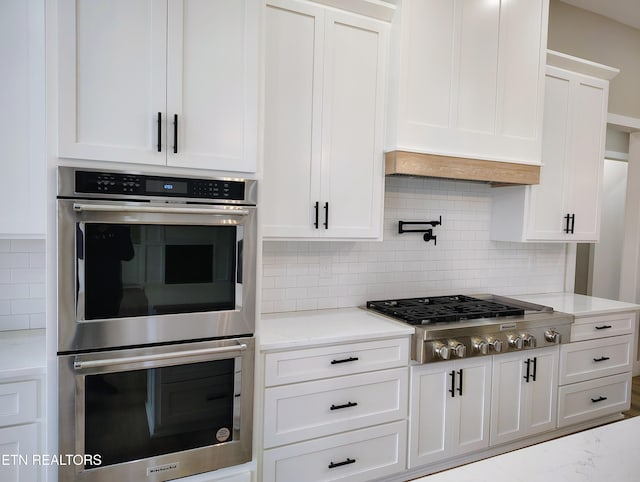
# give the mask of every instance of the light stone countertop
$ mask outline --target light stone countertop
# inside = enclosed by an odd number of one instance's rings
[[[579,316],[587,316],[626,311],[633,311],[640,310],[640,305],[601,298],[582,295],[571,293],[552,293],[508,296],[512,298],[547,306],[554,308],[554,310]]]
[[[46,358],[45,329],[39,329],[37,330],[30,330],[8,331],[0,332],[0,379],[5,379],[10,378],[45,374],[46,370]]]
[[[413,482],[603,482],[630,482],[640,480],[640,417],[635,417],[577,433],[500,455],[417,479]]]
[[[408,336],[414,333],[413,327],[404,323],[396,321],[360,308],[345,308],[341,309],[333,309],[292,312],[262,315],[259,337],[260,350],[267,351],[325,345],[357,341],[365,339],[378,339],[402,336]]]

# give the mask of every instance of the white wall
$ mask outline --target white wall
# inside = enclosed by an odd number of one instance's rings
[[[45,328],[45,240],[30,240],[2,239],[0,243],[0,331]]]
[[[443,294],[471,294],[476,293],[515,294],[564,291],[566,251],[566,244],[534,244],[495,242],[489,240],[491,189],[487,184],[457,181],[400,177],[388,177],[386,181],[384,242],[296,242],[264,241],[262,307],[263,313],[356,306],[362,305],[368,300]],[[437,219],[442,214],[443,225],[434,228],[437,244],[424,242],[420,234],[398,234],[398,221],[423,221]]]
[[[638,93],[640,78],[640,30],[625,25],[596,14],[563,3],[559,0],[551,0],[550,5],[548,43],[550,49],[621,69],[621,73],[610,82],[609,112],[632,117],[640,118],[640,97]]]
[[[593,245],[593,264],[591,286],[591,296],[619,300],[622,243],[624,232],[625,201],[627,186],[627,171],[628,166],[626,162],[617,161],[605,159],[604,166],[602,214],[601,219],[600,242]]]

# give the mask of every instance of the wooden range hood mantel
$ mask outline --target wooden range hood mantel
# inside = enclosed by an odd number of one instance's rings
[[[403,151],[390,151],[385,154],[385,175],[403,175],[489,182],[494,186],[513,185],[523,185],[538,184],[540,177],[540,166],[505,162],[444,156]]]

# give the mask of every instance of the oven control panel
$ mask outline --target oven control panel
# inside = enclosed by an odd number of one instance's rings
[[[77,170],[75,174],[75,193],[80,194],[89,194],[112,195],[173,197],[220,200],[241,201],[245,200],[245,181],[241,180],[219,179],[205,179],[170,177],[155,176],[136,174]]]

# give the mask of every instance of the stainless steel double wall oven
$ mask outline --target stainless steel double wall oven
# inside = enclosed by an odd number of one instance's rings
[[[146,480],[163,481],[251,460],[253,395],[256,253],[256,181],[231,178],[196,178],[60,167],[58,174],[58,337],[60,454],[85,454],[86,464],[59,467],[60,481]]]

